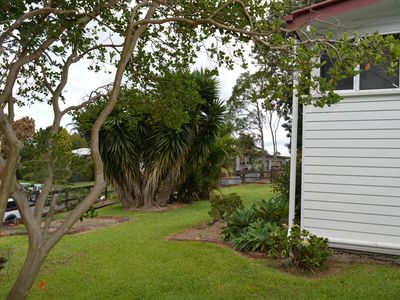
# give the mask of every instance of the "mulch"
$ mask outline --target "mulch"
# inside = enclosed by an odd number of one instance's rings
[[[85,218],[81,221],[78,220],[74,225],[67,233],[68,235],[83,233],[93,231],[102,228],[126,222],[132,219],[128,217],[101,216],[100,216],[93,218]],[[0,237],[20,235],[26,235],[25,227],[22,225],[9,224],[2,227],[0,233]],[[59,225],[61,225],[63,220],[56,220],[51,222],[50,232],[54,232]]]

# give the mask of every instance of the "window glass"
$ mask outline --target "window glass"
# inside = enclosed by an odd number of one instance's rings
[[[7,209],[17,209],[17,206],[15,201],[11,201],[7,202]]]
[[[324,78],[330,78],[329,73],[329,71],[332,67],[334,62],[328,55],[324,54],[323,54],[321,58],[321,61],[325,61],[326,62],[321,68],[320,72],[320,76]],[[349,77],[351,78],[346,78],[341,80],[337,82],[336,90],[352,90],[354,86],[354,81],[353,77]]]
[[[398,67],[395,71],[395,74],[388,74],[387,70],[390,63],[390,57],[388,52],[384,54],[387,56],[387,63],[379,65],[368,64],[370,63],[361,65],[360,82],[360,90],[379,89],[383,89],[398,88],[399,84],[399,71]]]

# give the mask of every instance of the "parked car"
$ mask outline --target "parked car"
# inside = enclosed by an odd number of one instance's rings
[[[8,223],[15,222],[19,219],[21,219],[21,215],[18,209],[16,202],[11,198],[9,198],[7,204],[3,220],[4,223]],[[35,203],[28,199],[27,199],[29,202],[29,206],[32,208],[30,209],[34,209],[35,205]]]
[[[33,184],[33,191],[39,191],[43,188],[43,184]]]
[[[9,198],[8,201],[3,220],[3,222],[7,223],[14,222],[21,218],[20,212],[19,211],[15,202],[12,198]]]

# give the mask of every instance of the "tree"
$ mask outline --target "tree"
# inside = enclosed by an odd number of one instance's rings
[[[106,121],[100,134],[100,147],[108,180],[114,185],[125,208],[150,208],[154,206],[165,206],[170,198],[172,191],[185,182],[192,172],[201,168],[204,161],[210,154],[217,140],[223,120],[224,107],[220,103],[218,99],[218,84],[212,72],[202,70],[191,73],[185,72],[178,72],[169,74],[157,80],[153,94],[142,94],[132,91],[125,91],[118,107]],[[94,105],[74,115],[81,133],[86,134],[85,129],[97,113],[99,105]],[[171,104],[160,111],[159,107],[167,104]],[[138,103],[146,99],[145,107]]]
[[[9,151],[0,160],[0,215],[2,219],[9,196],[13,197],[18,206],[28,232],[29,244],[27,256],[20,273],[9,295],[8,299],[20,299],[25,298],[44,260],[50,251],[96,199],[105,185],[102,162],[99,147],[99,131],[118,101],[124,74],[133,78],[133,88],[151,89],[151,79],[183,65],[187,66],[194,61],[198,50],[205,44],[210,56],[231,68],[235,59],[243,59],[245,46],[252,41],[262,48],[267,59],[271,53],[279,53],[282,74],[292,74],[295,68],[304,77],[297,90],[303,92],[305,86],[315,88],[319,82],[321,92],[325,95],[317,101],[317,105],[333,104],[341,99],[333,91],[336,81],[345,75],[352,76],[357,72],[353,68],[362,61],[381,62],[385,59],[374,54],[385,46],[390,47],[392,54],[400,49],[392,38],[381,38],[376,34],[352,41],[346,35],[334,42],[331,36],[321,37],[305,33],[305,41],[298,43],[297,56],[293,55],[292,49],[296,42],[288,35],[292,31],[286,30],[282,16],[292,9],[292,0],[261,1],[226,0],[218,3],[214,0],[188,1],[145,0],[140,1],[116,0],[38,1],[19,0],[5,2],[0,13],[0,118],[0,128],[9,146]],[[38,101],[45,101],[53,106],[54,118],[46,153],[46,161],[50,161],[62,118],[66,114],[102,98],[107,100],[91,128],[90,143],[95,175],[94,187],[51,235],[48,230],[52,218],[43,218],[43,210],[54,181],[54,171],[50,162],[43,190],[33,213],[26,202],[27,195],[16,179],[21,143],[12,127],[14,105]],[[65,100],[64,93],[70,67],[85,58],[90,61],[93,71],[101,71],[105,62],[116,65],[112,85],[92,92],[80,105],[60,109],[60,102]],[[310,70],[321,65],[312,59],[325,51],[331,57],[341,61],[341,66],[333,66],[331,79],[323,79],[310,76]],[[311,94],[301,94],[301,100],[305,103],[311,103]],[[123,44],[114,43],[116,35]],[[281,74],[276,74],[276,80],[281,80]]]
[[[15,121],[12,125],[12,127],[18,139],[23,143],[29,142],[29,141],[33,136],[35,132],[35,123],[34,119],[28,117],[24,117],[20,119]],[[4,136],[1,136],[0,143],[0,144],[2,155],[7,155],[8,148],[7,141]]]
[[[58,133],[53,138],[50,134],[50,128],[45,129],[39,129],[25,145],[21,152],[21,158],[19,174],[21,175],[22,179],[31,181],[44,182],[48,175],[47,171],[49,167],[53,170],[54,176],[54,182],[57,184],[65,184],[71,176],[72,152],[72,143],[69,134],[65,128],[60,128]],[[52,152],[50,156],[48,156],[47,150],[50,140],[52,140]]]
[[[245,72],[238,77],[236,84],[233,89],[232,94],[228,102],[233,123],[235,124],[235,128],[238,132],[255,134],[256,138],[256,141],[260,143],[261,149],[265,150],[265,124],[267,120],[267,116],[264,110],[263,99],[259,96],[260,90],[258,83],[253,81],[254,77],[249,72]]]
[[[75,132],[74,133],[70,135],[71,140],[72,144],[72,148],[73,150],[83,148],[88,148],[89,146],[89,144],[86,139],[79,134],[80,133]]]

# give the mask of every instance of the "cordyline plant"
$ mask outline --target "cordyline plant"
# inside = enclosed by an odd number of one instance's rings
[[[289,0],[136,0],[77,0],[73,1],[29,0],[1,1],[0,22],[0,129],[9,149],[0,157],[0,219],[4,216],[5,207],[10,196],[16,201],[28,233],[29,244],[27,256],[19,274],[8,295],[8,299],[25,299],[43,263],[49,252],[98,197],[105,185],[102,160],[99,151],[99,130],[117,102],[124,74],[134,79],[132,85],[145,89],[151,76],[159,76],[171,70],[187,67],[196,60],[196,55],[202,48],[207,50],[208,55],[220,63],[232,67],[237,59],[245,64],[246,50],[249,44],[255,46],[266,60],[278,67],[279,72],[269,81],[287,89],[293,70],[299,70],[300,77],[298,91],[305,92],[309,86],[316,86],[309,72],[320,64],[314,59],[323,51],[341,62],[332,72],[333,81],[343,75],[342,65],[347,75],[354,75],[353,66],[369,57],[374,62],[384,61],[384,57],[376,57],[376,53],[389,46],[393,53],[397,51],[393,40],[381,38],[377,35],[351,40],[345,35],[334,42],[330,36],[318,37],[305,33],[303,41],[297,43],[281,18],[292,9],[293,1]],[[55,161],[54,148],[62,117],[66,114],[104,97],[108,98],[107,103],[99,114],[91,129],[91,151],[95,172],[95,186],[54,231],[49,231],[55,201],[53,197],[46,217],[44,215],[45,205],[53,186]],[[47,175],[42,192],[33,211],[28,204],[26,192],[15,179],[22,145],[13,127],[15,105],[24,105],[38,101],[45,101],[52,106],[54,115],[45,156]],[[89,61],[94,72],[103,70],[106,63],[115,65],[113,83],[94,91],[81,104],[61,109],[60,103],[64,101],[70,67],[82,60]],[[339,100],[332,91],[335,82],[319,82],[326,97],[320,98],[319,105],[334,103]],[[277,97],[288,90],[278,89],[274,92]],[[297,44],[297,56],[293,52],[293,47]],[[303,101],[310,102],[310,96]]]

